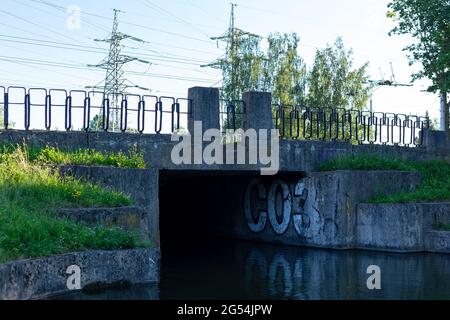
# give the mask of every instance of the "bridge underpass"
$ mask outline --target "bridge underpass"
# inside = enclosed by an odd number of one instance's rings
[[[207,171],[169,171],[161,170],[159,180],[160,225],[161,245],[163,251],[165,245],[176,245],[191,240],[213,237],[238,238],[246,240],[253,240],[250,230],[246,224],[245,212],[246,200],[251,202],[250,208],[253,222],[257,223],[261,211],[268,212],[267,193],[275,180],[281,183],[274,188],[275,211],[276,219],[279,224],[283,223],[283,217],[290,217],[291,212],[285,212],[287,208],[293,206],[291,194],[283,194],[285,181],[298,181],[306,176],[301,173],[279,173],[276,178],[272,177],[261,177],[259,172],[247,172],[243,171],[229,172]],[[256,180],[261,181],[266,185],[266,194],[259,194],[258,189],[255,185],[249,189],[249,185]],[[286,200],[290,201],[288,207],[283,205]],[[249,200],[245,198],[249,191]]]

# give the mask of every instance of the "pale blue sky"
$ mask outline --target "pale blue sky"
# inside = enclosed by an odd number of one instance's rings
[[[200,68],[199,65],[213,60],[223,54],[223,44],[217,49],[217,43],[209,40],[210,36],[221,35],[228,28],[230,5],[229,0],[116,0],[108,1],[64,0],[41,0],[51,5],[42,4],[39,0],[2,0],[0,10],[0,84],[76,89],[100,83],[105,73],[79,67],[100,62],[107,54],[107,44],[93,42],[93,38],[103,38],[111,31],[113,8],[122,9],[120,30],[150,42],[144,45],[126,42],[135,48],[126,49],[128,53],[141,56],[152,62],[152,66],[133,63],[128,66],[128,79],[142,86],[152,89],[154,94],[184,96],[191,85],[211,86],[221,79],[218,70]],[[402,49],[410,39],[387,36],[393,24],[385,17],[387,0],[277,0],[235,0],[237,25],[242,29],[265,36],[272,32],[297,32],[301,38],[300,53],[311,67],[316,48],[334,42],[337,36],[343,37],[346,48],[353,48],[356,66],[370,62],[369,73],[373,79],[380,79],[383,72],[385,78],[390,78],[390,61],[393,65],[397,82],[409,82],[412,70]],[[422,114],[428,109],[434,118],[439,115],[439,98],[435,95],[422,92],[426,87],[427,81],[420,81],[411,88],[380,88],[374,92],[374,110],[381,111]],[[68,14],[63,9],[75,4],[82,9],[81,29],[71,31],[67,26]],[[67,50],[59,47],[74,44],[78,50]],[[29,45],[29,43],[39,43],[46,46]],[[145,72],[145,76],[137,75]]]

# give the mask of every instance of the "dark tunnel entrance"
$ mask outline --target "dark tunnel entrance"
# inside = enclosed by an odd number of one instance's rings
[[[160,230],[162,251],[166,247],[177,246],[183,243],[205,239],[221,237],[228,235],[226,231],[233,227],[233,216],[229,213],[235,211],[239,203],[243,201],[243,186],[258,174],[245,173],[191,172],[163,171],[160,175],[159,197],[160,201]]]
[[[259,265],[260,255],[267,251],[269,253],[277,252],[278,246],[261,243],[257,238],[253,238],[244,218],[244,196],[249,183],[255,179],[265,183],[267,191],[274,180],[297,181],[295,177],[305,174],[283,173],[276,176],[262,177],[259,172],[219,172],[161,171],[159,182],[161,254],[161,272],[160,299],[228,299],[266,297],[270,294],[267,288],[267,279],[258,279],[259,271],[266,273],[265,267]],[[265,202],[258,198],[258,187],[251,194],[252,202],[259,205],[254,205],[253,218],[256,222],[259,214],[258,208],[263,208]],[[282,187],[276,193],[277,221],[282,224],[283,206]],[[279,282],[283,283],[282,273],[276,270],[276,279],[280,278]],[[276,290],[282,292],[284,288],[280,288]],[[265,230],[270,230],[269,224]]]

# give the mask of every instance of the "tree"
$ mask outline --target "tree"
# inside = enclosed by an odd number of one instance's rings
[[[413,81],[422,78],[427,78],[431,80],[433,84],[427,90],[431,92],[439,92],[441,96],[442,106],[441,123],[449,138],[450,138],[449,122],[449,108],[447,100],[447,95],[450,90],[450,0],[395,0],[388,4],[389,9],[387,16],[397,22],[397,26],[391,30],[390,34],[403,35],[408,34],[414,38],[415,42],[403,49],[409,52],[410,65],[418,63],[422,63],[422,70],[412,75]]]
[[[90,122],[89,128],[93,131],[99,131],[103,130],[103,116],[102,114],[98,114],[94,116],[94,117]]]
[[[370,97],[370,92],[371,88],[367,85],[368,77],[366,72],[368,63],[359,68],[353,70],[353,65],[352,50],[347,51],[344,46],[342,39],[338,38],[333,46],[328,46],[324,49],[318,49],[316,53],[314,64],[309,74],[308,81],[308,88],[307,101],[309,106],[314,107],[327,108],[325,107],[362,110],[365,108]]]
[[[268,40],[269,45],[266,56],[263,78],[263,90],[271,92],[273,96],[273,103],[285,106],[294,106],[303,104],[305,96],[307,75],[306,66],[303,60],[298,53],[298,47],[300,39],[297,34],[281,34],[277,33],[269,35]]]

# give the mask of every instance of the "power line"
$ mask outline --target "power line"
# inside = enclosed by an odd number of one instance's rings
[[[96,53],[104,53],[108,52],[108,50],[90,46],[78,45],[67,43],[37,39],[4,35],[0,34],[0,37],[10,39],[0,39],[0,41],[4,41],[8,42],[39,46],[56,48],[68,50],[73,50],[85,52]],[[175,57],[164,55],[159,52],[156,56],[139,52],[136,53],[141,57],[146,57],[154,59],[165,62],[171,62],[181,64],[190,64],[198,66],[203,62],[207,62],[200,60],[193,60],[189,57],[184,58],[181,56]],[[11,39],[18,39],[16,40],[9,40]],[[129,52],[124,51],[125,53]]]
[[[0,56],[0,61],[15,61],[21,62],[26,64],[39,65],[51,67],[66,68],[71,69],[84,70],[88,70],[98,72],[103,72],[100,70],[83,65],[63,63],[33,59],[23,58],[4,56]],[[176,80],[181,80],[191,82],[195,82],[212,83],[216,81],[215,79],[210,79],[190,77],[180,76],[167,74],[151,73],[144,73],[133,71],[125,71],[126,74],[134,75],[138,76],[156,78]]]
[[[213,55],[217,54],[216,53],[195,49],[189,48],[157,42],[151,42],[151,44],[173,48],[188,51]],[[27,0],[41,4],[50,6],[60,11],[65,11],[66,9],[65,7],[54,4],[47,1],[33,0]],[[87,15],[111,21],[113,20],[110,18],[95,14],[84,11],[80,11],[84,14]],[[143,28],[149,29],[149,27],[128,22],[124,21],[121,21],[122,24],[127,24],[138,27]],[[150,28],[155,31],[167,33],[168,31],[154,28]],[[188,37],[192,39],[191,37],[181,34],[175,33],[169,33],[175,35],[182,37]],[[209,41],[202,39],[195,39],[198,40],[203,41],[207,43],[211,43]],[[87,20],[84,18],[80,18],[84,21]],[[106,29],[102,27],[103,31]]]
[[[28,20],[9,12],[2,9],[0,9],[0,12],[7,15],[11,16],[17,19],[32,25],[45,30],[52,33],[60,36],[61,37],[72,40],[73,41],[77,42],[79,41],[75,39],[63,34],[46,27]]]
[[[171,17],[175,19],[184,24],[191,26],[191,28],[192,28],[208,38],[210,38],[210,35],[201,30],[191,23],[175,15],[161,7],[155,4],[148,0],[144,0],[144,5],[145,5],[150,8],[155,8],[167,16]]]
[[[210,41],[178,33],[151,27],[146,26],[126,21],[121,21],[122,24],[124,24],[141,28],[170,35],[187,39],[206,43],[210,44]],[[48,1],[40,0],[28,0],[50,6],[59,9],[66,9],[62,6],[57,5],[52,3]],[[102,19],[109,20],[109,21],[113,20],[111,18],[96,14],[85,11],[80,11],[84,14]]]

